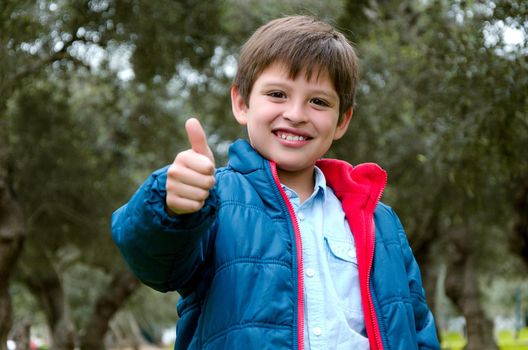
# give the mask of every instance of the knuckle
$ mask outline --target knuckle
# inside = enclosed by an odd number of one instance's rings
[[[173,164],[173,165],[176,164],[183,162],[182,161],[185,157],[185,151],[178,153],[175,158]]]
[[[208,188],[211,188],[215,185],[216,181],[214,176],[210,176],[209,178],[208,176],[207,182],[207,184],[206,182]]]
[[[168,187],[167,190],[166,195],[167,199],[172,200],[178,200],[180,197],[180,192],[178,187],[176,186],[170,186],[172,187]]]
[[[176,178],[179,172],[180,165],[174,163],[168,168],[167,173],[168,178]]]
[[[199,198],[201,201],[205,201],[209,196],[209,191],[205,190],[201,191],[201,192],[199,196]]]
[[[180,210],[177,199],[176,198],[172,196],[168,196],[166,200],[166,203],[167,207],[171,209],[172,211],[177,212]]]
[[[209,165],[207,168],[207,172],[209,175],[213,175],[215,171],[215,169],[214,165],[210,164]]]
[[[168,178],[166,184],[166,188],[167,196],[174,196],[178,194],[180,189],[179,184],[180,182],[175,178]]]
[[[191,205],[190,204],[190,209],[194,212],[199,210],[203,207],[204,203],[204,201],[193,201]]]
[[[189,157],[189,153],[193,151],[191,150],[185,150],[183,151],[178,153],[175,158],[174,163],[184,163]]]
[[[171,164],[167,170],[167,176],[169,176],[173,175],[175,167],[175,163]]]
[[[175,181],[177,181],[182,178],[183,175],[184,177],[185,167],[182,165],[178,165],[180,164],[173,166],[169,169],[168,175],[169,179],[171,179]]]

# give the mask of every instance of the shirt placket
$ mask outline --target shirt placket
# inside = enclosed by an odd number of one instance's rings
[[[313,206],[315,201],[311,198],[301,205],[294,205],[301,232],[303,247],[303,263],[305,276],[304,280],[305,284],[305,298],[306,308],[305,317],[306,321],[305,338],[309,342],[305,342],[309,346],[310,350],[321,350],[326,349],[326,340],[325,336],[327,333],[324,322],[325,318],[324,310],[325,312],[324,298],[322,284],[322,276],[319,269],[320,264],[317,245],[318,241],[317,233],[319,229],[313,225],[322,221],[314,217],[316,210],[311,210],[310,206]],[[306,215],[309,211],[310,215]]]

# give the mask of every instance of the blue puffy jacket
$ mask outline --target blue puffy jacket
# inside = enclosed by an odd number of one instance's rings
[[[292,206],[280,185],[274,163],[264,159],[245,141],[237,141],[230,148],[228,165],[216,171],[216,184],[204,207],[199,212],[171,217],[165,213],[165,185],[167,168],[159,169],[142,185],[129,202],[114,213],[112,220],[113,237],[131,269],[146,284],[162,292],[177,290],[181,295],[175,349],[303,349],[304,298],[300,232]],[[364,164],[354,167],[343,161],[324,159],[317,163],[325,175],[327,182],[341,201],[356,243],[360,284],[366,327],[371,349],[440,349],[432,314],[426,304],[419,269],[398,218],[389,207],[379,202],[386,180],[386,173],[375,164]]]

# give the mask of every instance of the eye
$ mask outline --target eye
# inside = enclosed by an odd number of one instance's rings
[[[325,107],[330,107],[330,103],[323,99],[319,98],[313,98],[310,102],[318,106]]]
[[[267,96],[278,99],[282,99],[286,98],[286,94],[284,92],[280,91],[272,91],[267,93]]]

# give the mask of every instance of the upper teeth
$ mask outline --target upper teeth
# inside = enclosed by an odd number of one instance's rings
[[[280,137],[283,139],[291,141],[296,141],[305,140],[306,138],[302,136],[294,135],[281,134]]]

